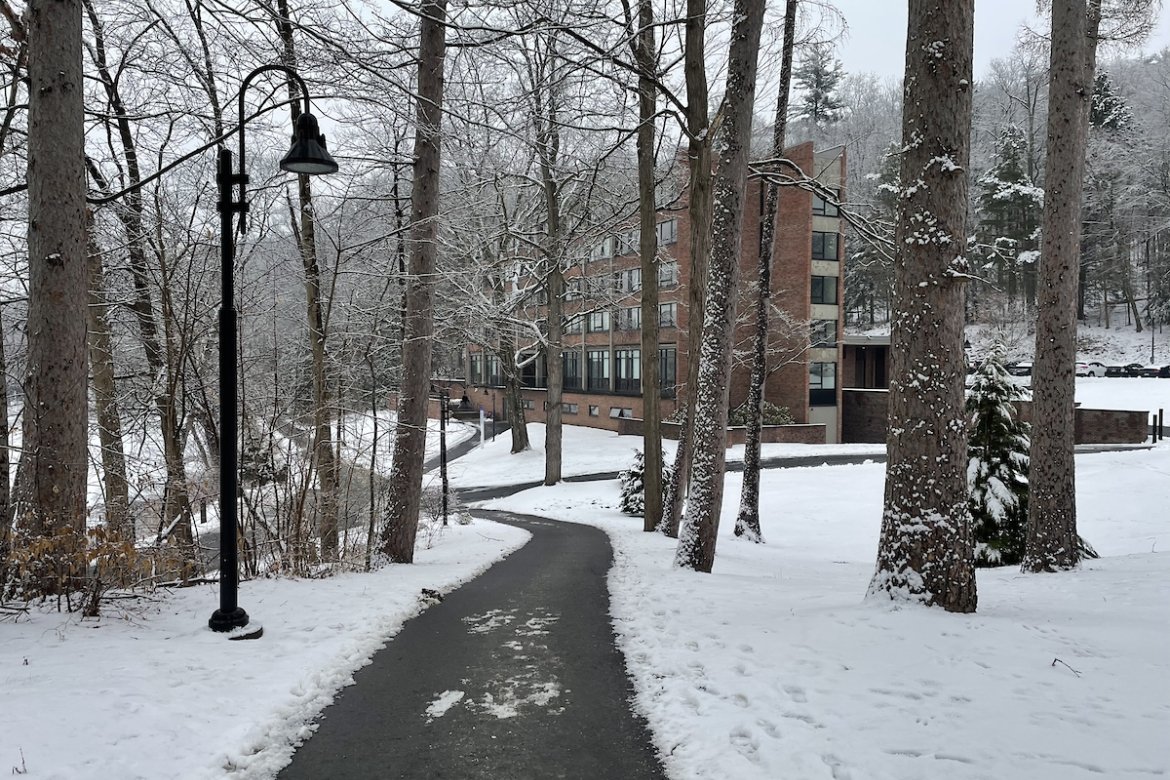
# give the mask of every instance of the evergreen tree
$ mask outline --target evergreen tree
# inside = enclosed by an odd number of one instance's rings
[[[1028,424],[1017,420],[1014,402],[1025,396],[1023,390],[1012,382],[1004,366],[1005,348],[997,342],[990,356],[977,371],[967,401],[967,410],[970,418],[968,477],[970,493],[969,504],[974,524],[976,564],[982,566],[1018,564],[1022,560],[1027,512],[1030,433]]]
[[[1032,181],[1026,165],[1027,144],[1024,132],[1016,125],[1008,125],[1001,130],[997,141],[994,166],[978,181],[979,194],[977,202],[978,220],[977,239],[987,259],[985,269],[993,272],[998,288],[1006,290],[1009,302],[1016,300],[1022,289],[1025,300],[1031,305],[1035,300],[1035,270],[1038,257],[1038,229],[1043,200],[1043,190]]]
[[[792,77],[801,96],[797,103],[797,118],[809,120],[817,127],[832,124],[840,120],[845,103],[836,95],[845,74],[840,62],[833,56],[831,44],[819,43],[810,46],[808,52],[793,70]]]
[[[1108,72],[1101,72],[1095,77],[1094,90],[1090,112],[1090,125],[1095,128],[1115,131],[1124,130],[1133,123],[1133,113],[1122,97],[1116,92]]]
[[[621,490],[619,508],[622,513],[641,517],[644,513],[644,454],[640,451],[635,451],[634,462],[630,467],[619,474],[620,490]]]

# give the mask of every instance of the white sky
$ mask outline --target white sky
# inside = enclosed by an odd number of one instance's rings
[[[844,16],[849,28],[847,35],[838,45],[837,55],[848,73],[875,73],[884,77],[900,78],[903,70],[907,9],[906,0],[832,0]],[[1018,29],[1025,22],[1042,31],[1047,29],[1047,22],[1035,16],[1033,0],[975,0],[974,74],[977,79],[986,75],[991,61],[1006,56],[1012,50]],[[1170,46],[1170,14],[1162,10],[1155,33],[1145,47],[1144,51],[1155,51]]]

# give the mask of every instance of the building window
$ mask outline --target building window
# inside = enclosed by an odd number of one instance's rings
[[[562,412],[566,414],[570,414],[577,415],[579,410],[579,405],[576,403],[562,403]]]
[[[673,397],[675,391],[677,368],[677,352],[675,347],[659,347],[659,370],[661,391],[664,396]]]
[[[834,232],[812,231],[812,260],[821,260],[838,261],[838,234]]]
[[[484,353],[472,353],[469,357],[469,381],[473,384],[482,384],[484,375]]]
[[[582,333],[584,326],[584,319],[583,315],[577,314],[566,318],[563,327],[563,333],[568,334],[578,334]]]
[[[641,311],[640,307],[629,307],[619,310],[618,315],[617,330],[626,331],[636,331],[641,329]]]
[[[500,359],[498,355],[487,355],[487,375],[483,380],[485,385],[500,385],[505,384],[500,377]]]
[[[540,379],[538,375],[538,364],[535,355],[521,355],[520,380],[521,386],[533,388],[541,386]]]
[[[811,303],[816,304],[830,304],[834,305],[838,303],[838,298],[837,294],[838,286],[838,281],[837,277],[825,276],[812,276],[811,293]]]
[[[812,199],[812,213],[816,216],[839,217],[840,213],[838,203],[829,201],[817,194],[813,194]]]
[[[836,405],[836,362],[814,362],[809,364],[809,401],[812,406]]]
[[[810,341],[810,345],[815,348],[832,347],[836,345],[837,339],[837,320],[813,320],[811,326]]]
[[[613,237],[606,237],[593,246],[590,253],[590,260],[603,260],[612,257],[613,243]]]
[[[677,242],[678,219],[673,218],[657,223],[657,239],[660,246],[672,244]]]
[[[522,399],[522,407],[527,410],[535,410],[535,404],[533,399]]]
[[[586,354],[587,382],[587,389],[593,391],[610,391],[610,385],[609,354],[608,350],[588,350]]]
[[[587,331],[591,333],[602,332],[608,332],[610,329],[610,312],[604,311],[595,311],[588,314],[586,326]]]
[[[640,381],[640,350],[635,348],[621,348],[614,351],[615,374],[615,391],[625,393],[637,393],[641,392]]]
[[[583,279],[580,277],[574,277],[566,280],[566,285],[565,300],[571,300],[580,299],[583,295]]]
[[[620,234],[616,237],[617,243],[615,254],[619,256],[636,253],[639,251],[640,243],[640,229],[631,229]]]
[[[574,350],[570,350],[562,352],[563,374],[563,387],[567,390],[579,390],[582,386],[581,353]]]
[[[677,324],[677,304],[673,302],[659,303],[659,327],[674,328]]]
[[[641,268],[632,268],[621,271],[614,272],[613,277],[613,290],[614,294],[623,294],[635,292],[641,289]]]
[[[632,418],[632,408],[624,407],[610,407],[609,412],[609,418]]]
[[[658,285],[660,289],[676,287],[678,283],[678,264],[674,261],[670,261],[661,264],[658,269]]]
[[[600,413],[600,409],[598,405],[588,405],[588,415],[592,417],[599,417]]]

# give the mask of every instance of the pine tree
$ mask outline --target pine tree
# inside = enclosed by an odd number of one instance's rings
[[[1124,130],[1133,123],[1133,113],[1122,97],[1115,90],[1111,79],[1107,71],[1096,74],[1094,85],[1094,89],[1090,111],[1090,125],[1095,128],[1116,131]]]
[[[644,454],[640,451],[635,451],[634,462],[629,468],[620,472],[619,477],[621,488],[621,494],[619,509],[625,514],[641,517],[644,513]]]
[[[845,73],[840,62],[833,55],[831,45],[826,43],[812,44],[806,55],[793,71],[792,77],[798,90],[802,95],[797,104],[797,118],[809,120],[818,127],[835,123],[841,119],[845,104],[836,94]]]
[[[1001,129],[996,145],[994,166],[978,180],[978,239],[988,258],[988,265],[994,269],[998,287],[1007,290],[1009,300],[1016,300],[1023,285],[1025,300],[1034,303],[1039,220],[1043,201],[1043,190],[1032,181],[1026,166],[1027,143],[1024,132],[1014,124]]]
[[[967,403],[970,422],[968,478],[970,493],[969,504],[974,525],[976,564],[983,566],[1018,564],[1022,560],[1027,513],[1030,432],[1028,424],[1018,420],[1014,403],[1024,397],[1024,391],[1011,381],[1004,366],[1005,348],[997,342],[990,356],[976,372]]]

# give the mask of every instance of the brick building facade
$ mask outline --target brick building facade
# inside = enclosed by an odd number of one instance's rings
[[[766,400],[788,409],[796,423],[823,425],[827,442],[839,442],[841,429],[840,382],[842,358],[838,336],[843,330],[843,243],[837,206],[800,187],[782,187],[780,193],[772,264],[772,306],[788,314],[788,320],[772,315]],[[619,419],[642,417],[640,370],[642,280],[638,253],[639,230],[632,228],[601,237],[582,247],[572,266],[566,270],[563,422],[619,430]],[[690,233],[684,186],[677,207],[659,213],[659,352],[663,391],[659,406],[664,420],[685,406],[689,313],[688,308]],[[760,180],[750,178],[746,194],[735,343],[737,355],[729,390],[731,409],[745,402],[751,377],[748,359],[753,333],[762,197]],[[465,356],[466,393],[472,406],[500,410],[504,405],[499,358],[470,345]],[[826,187],[841,193],[844,187],[844,149],[817,153],[810,142],[788,149],[785,157]],[[526,420],[544,421],[546,367],[540,355],[534,355],[521,372]]]

